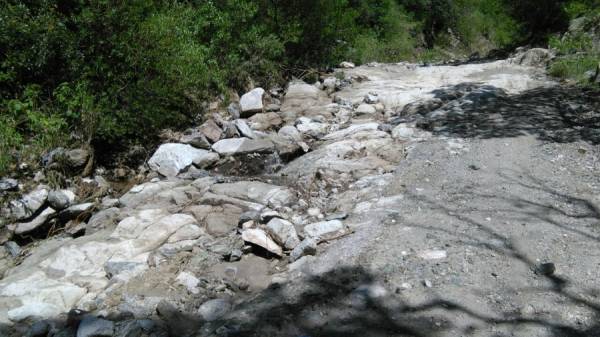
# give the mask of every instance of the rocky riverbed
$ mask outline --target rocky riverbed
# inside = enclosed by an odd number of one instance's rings
[[[70,190],[54,190],[42,184],[9,203],[2,212],[11,221],[3,229],[5,251],[0,254],[4,275],[0,282],[0,333],[18,336],[453,336],[593,336],[599,332],[600,208],[599,189],[600,98],[583,89],[563,87],[547,78],[542,65],[553,55],[535,48],[501,61],[460,65],[369,64],[357,68],[348,63],[314,85],[295,80],[284,89],[253,89],[220,114],[184,132],[174,134],[150,156],[142,180],[125,193],[83,202]],[[18,182],[3,180],[0,188],[15,189]],[[68,224],[55,233],[49,224]]]

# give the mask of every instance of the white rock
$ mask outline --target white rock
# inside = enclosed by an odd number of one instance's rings
[[[376,113],[377,112],[375,107],[373,105],[367,104],[361,104],[355,109],[355,113],[358,115],[371,115]]]
[[[209,152],[205,155],[197,158],[193,160],[193,163],[196,167],[201,168],[205,168],[210,166],[218,161],[220,157],[217,153]]]
[[[30,317],[55,317],[68,311],[75,306],[78,300],[86,294],[86,288],[79,287],[73,284],[50,279],[41,271],[37,271],[20,280],[15,280],[7,279],[6,282],[0,283],[0,296],[18,298],[20,302],[16,307],[8,310],[7,315],[11,321],[20,321]]]
[[[400,139],[405,140],[409,139],[413,136],[414,136],[415,132],[414,128],[409,127],[406,123],[401,123],[392,130],[392,137],[396,139]]]
[[[205,230],[194,224],[189,224],[182,227],[173,234],[169,238],[167,242],[172,243],[187,240],[191,240],[196,239],[206,234]]]
[[[158,172],[163,175],[169,177],[175,176],[182,171],[195,162],[200,163],[207,161],[214,160],[214,154],[212,154],[208,151],[195,148],[188,144],[168,143],[160,146],[150,159],[148,163],[151,169]]]
[[[314,223],[305,226],[304,231],[307,237],[313,238],[320,242],[337,238],[346,234],[347,231],[341,220],[332,220],[330,221],[326,221]]]
[[[268,223],[266,227],[267,231],[274,240],[285,248],[291,250],[295,248],[300,242],[294,226],[292,223],[286,220],[278,218],[272,218]]]
[[[321,139],[328,140],[338,140],[342,139],[347,138],[354,134],[365,131],[374,131],[378,130],[379,124],[375,122],[368,122],[370,123],[355,124],[351,125],[347,128],[336,131],[326,135]]]
[[[328,132],[329,126],[327,123],[322,123],[313,121],[308,118],[302,117],[297,120],[296,127],[298,131],[311,137],[318,138],[322,137]]]
[[[25,233],[29,232],[37,228],[45,223],[52,217],[57,213],[53,208],[48,207],[41,213],[35,218],[29,222],[16,224],[15,233],[19,235]]]
[[[253,113],[260,112],[263,110],[263,96],[265,92],[263,88],[255,88],[241,97],[240,102],[242,112],[242,116],[247,116]]]
[[[277,209],[277,208],[288,205],[294,201],[295,199],[294,195],[291,190],[285,187],[263,183],[258,181],[240,181],[240,182],[217,184],[211,186],[210,190],[214,193],[224,195],[230,197],[258,203]]]
[[[351,62],[345,61],[343,62],[341,62],[339,66],[340,68],[344,68],[348,69],[355,68],[355,64]]]
[[[283,254],[282,248],[261,229],[256,229],[250,228],[252,229],[247,229],[242,232],[242,239],[247,242],[257,245],[278,256],[282,256]]]
[[[27,218],[31,216],[40,209],[42,205],[46,202],[48,194],[48,189],[45,188],[45,186],[38,186],[36,189],[23,196],[21,199],[11,201],[9,205],[10,211],[11,216],[17,220],[22,220]]]
[[[190,293],[194,294],[198,294],[199,290],[198,285],[200,281],[192,274],[184,271],[179,274],[175,279],[178,284],[185,286]]]
[[[256,138],[256,136],[253,131],[247,123],[246,121],[240,119],[236,119],[234,123],[241,135],[248,138],[252,139]]]
[[[268,152],[274,150],[274,145],[271,141],[264,139],[235,138],[234,138],[224,139],[217,142],[212,146],[213,150],[217,152],[222,155],[231,155],[251,153],[258,152]]]

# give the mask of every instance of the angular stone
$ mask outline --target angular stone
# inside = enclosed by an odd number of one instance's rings
[[[205,218],[206,228],[209,234],[217,236],[227,235],[238,227],[239,218],[242,213],[242,209],[232,205],[215,206]]]
[[[281,257],[283,254],[282,248],[273,240],[261,229],[247,229],[242,232],[242,239],[247,242],[254,244],[261,247],[274,254]]]
[[[228,196],[234,198],[255,202],[274,208],[276,208],[288,205],[293,202],[295,198],[292,192],[288,188],[280,186],[268,184],[257,181],[240,181],[240,182],[217,184],[211,186],[210,190],[214,193]]]
[[[214,162],[214,154],[204,150],[195,148],[187,144],[171,143],[167,143],[160,146],[150,159],[148,163],[151,169],[158,172],[164,176],[169,177],[175,176],[193,163],[200,163]]]
[[[49,192],[47,199],[51,207],[57,210],[61,210],[68,207],[75,201],[76,197],[75,193],[69,190],[53,190]]]
[[[234,121],[235,125],[242,136],[252,139],[256,138],[256,136],[253,131],[250,127],[246,122],[246,121],[239,119],[238,119]]]
[[[305,239],[301,242],[294,248],[290,254],[290,262],[296,261],[302,257],[312,255],[316,255],[317,251],[317,240],[309,237]]]
[[[220,156],[216,153],[212,152],[208,152],[203,156],[197,157],[197,158],[193,160],[193,163],[196,167],[201,168],[206,168],[211,166],[217,162],[220,158]]]
[[[265,92],[263,88],[256,88],[243,95],[240,100],[241,112],[241,117],[246,117],[250,116],[255,113],[263,111],[263,96]]]
[[[278,127],[284,122],[277,113],[271,112],[266,113],[260,113],[256,114],[249,118],[250,125],[253,130],[263,131]]]
[[[341,220],[332,220],[330,221],[326,221],[309,224],[304,227],[304,231],[307,237],[313,238],[320,242],[337,238],[346,235],[347,231]]]
[[[67,220],[74,219],[80,216],[82,213],[90,211],[94,207],[94,203],[83,203],[81,204],[73,205],[63,210],[59,213],[59,217],[64,220]]]
[[[25,195],[19,200],[14,200],[9,203],[10,214],[13,219],[17,220],[22,220],[30,217],[39,210],[46,201],[48,195],[48,191],[45,187],[39,186],[38,188],[32,191]]]
[[[286,249],[291,250],[295,248],[300,242],[294,226],[292,223],[286,220],[278,218],[273,218],[267,223],[266,230],[275,241],[280,244]]]
[[[222,129],[216,124],[214,120],[210,119],[204,123],[200,126],[198,128],[207,139],[213,143],[214,143],[220,140],[222,135]]]
[[[30,232],[43,225],[56,214],[55,210],[49,207],[42,211],[39,215],[29,222],[23,223],[19,223],[15,224],[16,226],[15,230],[15,234],[19,235]]]
[[[210,143],[202,132],[198,129],[189,129],[180,137],[179,141],[180,143],[192,145],[193,147],[201,149],[206,149],[206,150],[210,149]]]
[[[230,139],[224,139],[219,141],[212,146],[213,150],[217,152],[222,155],[232,155],[252,153],[271,152],[274,150],[274,144],[268,140],[262,139],[236,138],[232,138]]]

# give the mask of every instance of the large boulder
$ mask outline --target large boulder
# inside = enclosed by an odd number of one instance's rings
[[[256,88],[243,95],[240,100],[241,112],[241,117],[248,117],[258,112],[262,112],[264,107],[263,104],[263,96],[265,92],[263,88]]]
[[[550,50],[541,48],[534,48],[518,53],[513,59],[514,63],[525,66],[538,67],[546,67],[551,59],[554,58],[554,54]]]
[[[234,155],[252,153],[271,152],[275,149],[273,143],[268,140],[264,139],[251,139],[243,137],[241,138],[236,138],[224,139],[217,142],[212,146],[213,150],[222,155]]]
[[[184,170],[192,164],[196,164],[199,166],[205,166],[219,159],[215,155],[215,154],[205,150],[195,148],[188,144],[168,143],[160,146],[151,158],[148,163],[151,169],[158,172],[164,176],[168,177],[172,177]]]

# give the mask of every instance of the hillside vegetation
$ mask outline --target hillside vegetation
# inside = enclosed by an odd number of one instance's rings
[[[324,69],[347,59],[357,63],[433,60],[465,57],[473,53],[484,55],[494,49],[510,48],[525,43],[542,43],[554,33],[565,30],[570,19],[597,10],[598,0],[559,1],[475,0],[306,0],[128,1],[29,0],[5,0],[0,9],[0,173],[12,168],[19,162],[36,161],[40,154],[55,146],[78,143],[105,151],[153,139],[158,129],[181,126],[202,117],[208,103],[221,94],[225,103],[235,91],[240,91],[255,85],[270,87],[290,76],[310,76],[312,69]],[[589,53],[579,59],[564,59],[553,67],[555,73],[566,76],[572,71],[574,62],[584,68],[597,61],[597,55]],[[575,36],[566,40],[552,40],[561,51],[580,42],[581,37]]]

